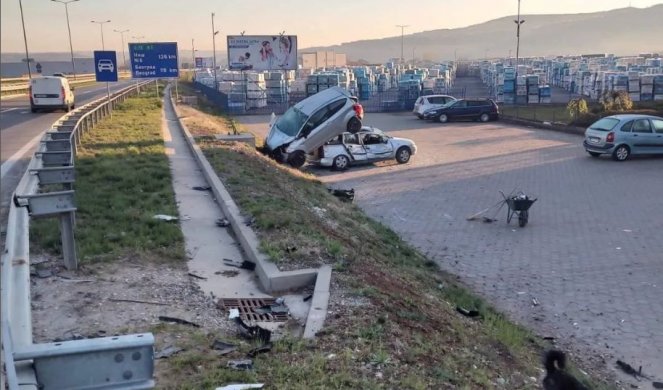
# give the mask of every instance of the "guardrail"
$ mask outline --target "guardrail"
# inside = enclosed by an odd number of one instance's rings
[[[18,78],[16,79],[5,79],[0,81],[0,91],[1,95],[16,95],[25,93],[29,90],[28,78]],[[77,75],[76,79],[67,78],[70,85],[74,86],[79,84],[88,83],[96,80],[96,76],[94,74],[90,75]],[[127,72],[122,72],[118,75],[120,79],[129,77],[131,74]]]
[[[30,162],[13,195],[13,201],[10,205],[6,233],[5,250],[2,255],[1,298],[3,360],[9,389],[67,388],[88,389],[97,388],[130,389],[146,389],[154,387],[153,374],[153,349],[154,339],[151,333],[33,345],[32,335],[30,291],[29,226],[32,217],[43,216],[59,216],[66,268],[77,267],[73,229],[75,207],[73,186],[74,180],[74,160],[82,135],[113,110],[118,104],[137,92],[144,83],[130,86],[113,94],[110,99],[103,97],[85,105],[61,117],[44,135],[41,143]],[[41,185],[61,185],[65,187],[60,191],[39,193]]]

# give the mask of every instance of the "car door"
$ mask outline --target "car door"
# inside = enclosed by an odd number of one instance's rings
[[[346,129],[339,128],[335,122],[339,115],[337,115],[346,102],[345,98],[329,102],[312,114],[302,129],[301,134],[305,139],[301,148],[306,152],[315,149]]]
[[[362,143],[364,147],[367,152],[367,160],[377,160],[381,159],[390,158],[393,153],[393,149],[391,145],[388,141],[388,138],[379,134],[370,132],[361,135],[362,139]]]
[[[633,154],[650,153],[655,149],[656,139],[656,134],[653,133],[651,124],[648,118],[644,118],[642,119],[638,119],[634,121],[630,133],[626,133],[632,149],[631,151]]]
[[[462,100],[464,101],[458,101],[453,104],[449,109],[447,114],[449,118],[458,119],[464,119],[467,115],[467,101]]]
[[[348,133],[344,134],[343,142],[347,150],[350,154],[353,161],[367,161],[367,152],[363,145],[361,144],[360,139],[360,133],[354,134]]]
[[[663,119],[657,119],[651,118],[651,122],[655,137],[652,153],[663,154]]]

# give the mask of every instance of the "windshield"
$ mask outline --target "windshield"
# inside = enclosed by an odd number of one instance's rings
[[[620,122],[618,119],[612,118],[604,118],[599,120],[590,126],[590,129],[594,130],[605,131],[610,131]]]
[[[275,124],[281,132],[289,136],[296,136],[299,132],[308,118],[304,113],[294,107],[292,107],[284,113],[276,122]]]

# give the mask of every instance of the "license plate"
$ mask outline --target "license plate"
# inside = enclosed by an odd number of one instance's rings
[[[589,137],[589,141],[593,143],[598,143],[600,142],[600,138],[598,137]]]
[[[37,98],[58,98],[59,96],[60,95],[52,94],[35,94],[34,97]]]

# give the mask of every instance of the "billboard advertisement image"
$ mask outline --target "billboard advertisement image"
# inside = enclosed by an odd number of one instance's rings
[[[234,70],[253,70],[257,71],[272,70],[297,70],[297,36],[287,35],[275,35],[271,36],[227,36],[228,50],[228,59],[229,69]]]

